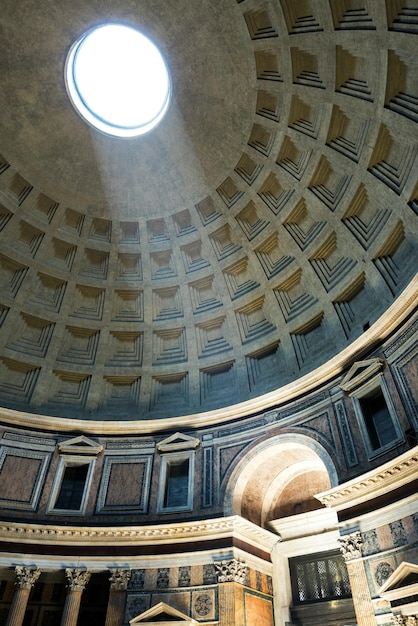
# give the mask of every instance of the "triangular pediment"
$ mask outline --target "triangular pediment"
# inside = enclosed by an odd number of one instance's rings
[[[390,601],[409,597],[418,594],[418,565],[407,562],[402,562],[394,572],[389,577],[382,586],[379,591],[379,595]]]
[[[103,451],[103,446],[83,435],[82,435],[69,439],[58,444],[58,448],[60,453],[69,454],[81,454],[93,456],[96,456]]]
[[[374,379],[378,377],[383,369],[384,364],[383,360],[376,358],[358,361],[353,364],[341,382],[340,387],[345,391],[351,395],[359,392],[362,388],[371,383]]]
[[[157,444],[157,450],[161,452],[173,452],[181,450],[197,449],[200,444],[200,440],[196,438],[177,432],[162,441]]]
[[[198,623],[197,622],[178,610],[170,606],[163,602],[161,602],[129,621],[130,624],[146,624],[150,626],[153,624],[161,626],[165,624],[172,626],[176,624],[183,626],[192,626]]]

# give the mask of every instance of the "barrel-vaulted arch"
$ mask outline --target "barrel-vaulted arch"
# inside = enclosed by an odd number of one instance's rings
[[[286,517],[323,507],[314,496],[318,493],[338,484],[338,479],[335,464],[328,452],[317,442],[303,435],[293,434],[283,434],[260,443],[237,464],[229,478],[225,493],[224,510],[226,515],[239,515],[260,526],[267,527],[269,522],[280,517]]]

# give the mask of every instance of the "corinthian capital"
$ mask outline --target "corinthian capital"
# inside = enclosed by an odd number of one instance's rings
[[[71,591],[84,591],[85,588],[90,579],[91,574],[88,570],[76,569],[72,569],[68,568],[64,571],[68,581],[67,588]]]
[[[125,591],[131,577],[131,573],[130,570],[116,569],[111,569],[110,571],[111,575],[109,579],[110,583],[110,589],[112,590]]]
[[[416,615],[405,615],[397,614],[399,615],[394,615],[394,622],[395,626],[417,626],[418,624],[418,616]]]
[[[219,583],[226,582],[236,582],[244,585],[246,579],[247,567],[245,563],[235,559],[218,562],[220,563],[214,563]]]
[[[16,581],[15,583],[18,588],[25,589],[31,589],[34,585],[38,579],[41,573],[41,570],[37,568],[32,568],[20,566],[15,566]]]
[[[345,561],[348,561],[360,558],[362,557],[362,549],[363,543],[360,531],[349,535],[347,535],[338,539],[343,557]]]

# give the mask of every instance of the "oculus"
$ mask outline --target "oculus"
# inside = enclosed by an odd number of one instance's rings
[[[156,45],[136,29],[122,24],[105,24],[91,29],[78,38],[72,46],[67,57],[65,68],[65,79],[67,91],[74,107],[84,120],[94,127],[106,134],[121,137],[134,137],[148,132],[157,126],[164,116],[169,105],[171,89],[169,74],[164,60]]]

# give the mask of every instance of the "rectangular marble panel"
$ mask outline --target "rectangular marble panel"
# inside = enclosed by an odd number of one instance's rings
[[[245,622],[246,626],[274,626],[272,601],[265,597],[246,591],[244,598],[245,608]]]
[[[134,512],[145,513],[147,509],[149,493],[152,456],[112,457],[105,458],[101,485],[99,495],[97,512],[102,513]]]
[[[48,461],[50,456],[48,453],[9,448],[4,447],[0,449],[0,507],[27,510],[34,510],[37,505],[42,487]]]

